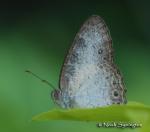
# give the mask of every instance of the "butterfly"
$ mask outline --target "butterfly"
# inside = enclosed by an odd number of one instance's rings
[[[112,45],[112,41],[109,30],[103,19],[99,16],[93,15],[87,19],[81,27],[78,33],[77,33],[73,42],[66,57],[63,65],[61,71],[59,83],[59,88],[52,91],[52,97],[54,101],[58,105],[63,108],[92,108],[105,106],[113,104],[124,104],[127,102],[126,95],[126,89],[124,85],[123,78],[119,70],[114,62]]]
[[[54,89],[51,93],[51,96],[54,102],[62,108],[90,108],[101,107],[110,105],[115,104],[123,104],[127,103],[126,94],[127,89],[125,88],[123,79],[122,75],[120,71],[114,62],[112,43],[112,41],[109,30],[103,19],[99,16],[93,15],[84,22],[79,31],[76,35],[74,40],[71,46],[65,59],[61,70],[59,82],[59,88],[56,89],[53,85],[45,80],[41,79],[40,77],[33,73],[28,70],[26,72],[30,73],[41,80],[49,85]]]

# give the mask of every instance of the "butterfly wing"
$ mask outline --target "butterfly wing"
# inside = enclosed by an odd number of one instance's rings
[[[113,103],[124,103],[125,101],[124,91],[124,87],[121,74],[120,74],[113,61],[112,40],[107,26],[102,18],[98,16],[91,16],[83,25],[80,29],[76,36],[70,49],[65,59],[62,69],[60,77],[60,85],[61,95],[59,99],[59,103],[61,107],[70,108],[85,108],[102,106],[109,105]]]

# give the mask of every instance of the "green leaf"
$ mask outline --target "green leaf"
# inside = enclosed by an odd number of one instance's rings
[[[88,109],[56,109],[46,112],[40,114],[32,118],[34,119],[31,119],[35,121],[52,120],[65,120],[84,121],[90,121],[105,122],[109,121],[110,122],[125,122],[142,123],[143,126],[144,124],[143,131],[150,129],[148,124],[150,123],[150,106],[147,106],[143,104],[135,102],[129,102],[128,104],[124,105],[113,105],[105,107],[101,107]]]

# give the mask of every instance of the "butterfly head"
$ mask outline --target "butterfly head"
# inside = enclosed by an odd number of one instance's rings
[[[54,102],[59,105],[59,101],[61,97],[61,90],[60,89],[56,89],[51,92],[51,96]]]
[[[62,108],[71,108],[71,106],[70,97],[69,97],[67,92],[65,91],[60,90],[62,89],[54,89],[51,93],[51,97],[53,100],[55,104],[56,104]]]

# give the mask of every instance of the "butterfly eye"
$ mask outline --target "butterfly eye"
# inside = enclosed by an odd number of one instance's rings
[[[54,89],[56,90],[52,91],[51,95],[54,100],[59,100],[59,98],[61,91],[59,90]]]

